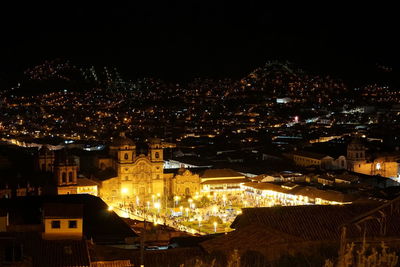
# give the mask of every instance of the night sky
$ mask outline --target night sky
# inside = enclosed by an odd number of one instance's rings
[[[68,59],[77,64],[89,64],[117,66],[127,77],[154,76],[166,79],[179,80],[200,76],[223,77],[227,76],[240,77],[269,60],[278,59],[291,61],[312,70],[344,76],[361,75],[364,69],[378,63],[395,67],[399,60],[398,22],[395,15],[398,9],[388,6],[292,6],[288,3],[280,8],[258,4],[254,1],[244,1],[246,5],[220,4],[207,5],[204,1],[185,1],[161,4],[149,1],[134,1],[130,4],[100,3],[83,4],[54,1],[52,5],[40,4],[14,4],[10,6],[2,3],[0,14],[2,36],[0,45],[1,57],[0,70],[3,77],[10,77],[22,70],[45,60],[57,58]],[[139,4],[135,2],[147,2]]]

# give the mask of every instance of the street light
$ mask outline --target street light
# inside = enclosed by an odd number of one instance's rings
[[[127,194],[128,192],[128,188],[122,188],[121,191],[122,194]]]
[[[218,210],[218,206],[216,205],[215,204],[212,208],[212,211],[214,215],[216,214]]]
[[[177,205],[179,204],[180,196],[174,196],[174,210],[176,206]]]
[[[189,215],[188,214],[189,208],[185,208],[187,218]]]
[[[155,207],[158,211],[158,214],[160,212],[160,208],[161,206],[159,202],[155,202],[157,203],[154,203],[154,209]]]
[[[214,226],[214,233],[216,233],[216,231],[218,223],[217,223],[215,220],[213,224]]]

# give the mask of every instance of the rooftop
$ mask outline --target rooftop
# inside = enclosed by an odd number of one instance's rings
[[[7,211],[10,215],[10,224],[17,224],[21,225],[28,224],[34,225],[41,224],[42,214],[40,210],[48,204],[57,205],[68,205],[77,206],[81,205],[83,208],[83,233],[87,239],[93,238],[94,241],[100,243],[125,243],[126,238],[138,237],[137,235],[114,211],[108,211],[108,206],[100,198],[86,194],[80,194],[76,195],[36,196],[23,197],[11,199],[0,199],[0,209]],[[53,214],[59,214],[55,210]]]
[[[225,178],[231,177],[244,178],[244,175],[231,169],[208,169],[204,171],[200,176],[202,179],[209,178]]]
[[[56,203],[44,203],[42,207],[43,209],[44,217],[47,218],[82,218],[83,216],[83,205],[81,204]]]

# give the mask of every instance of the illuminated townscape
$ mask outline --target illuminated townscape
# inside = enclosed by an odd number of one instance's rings
[[[231,9],[227,5],[215,12],[201,4],[145,6],[148,4],[67,5],[60,9],[36,3],[31,6],[5,7],[4,40],[1,45],[4,56],[0,66],[0,266],[51,266],[130,267],[135,266],[202,267],[323,266],[328,267],[371,266],[399,266],[400,148],[400,81],[396,42],[391,40],[393,23],[386,23],[392,16],[374,10],[366,20],[364,13],[330,9],[323,12],[275,10],[254,4]],[[344,25],[330,26],[339,16]],[[372,16],[376,24],[363,28]]]

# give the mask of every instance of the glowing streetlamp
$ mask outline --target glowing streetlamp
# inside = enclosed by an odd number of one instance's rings
[[[158,211],[159,214],[161,205],[159,202],[155,202],[157,203],[154,203],[154,209],[155,207]]]
[[[214,226],[214,233],[216,233],[216,231],[218,223],[217,223],[215,220],[213,224]]]
[[[147,201],[147,210],[151,209],[150,208],[150,203],[151,202]]]
[[[175,207],[175,206],[179,204],[180,196],[174,196],[174,209]]]
[[[188,215],[189,209],[190,208],[185,208],[187,218],[189,214]]]
[[[139,196],[136,196],[136,204],[138,207],[140,203],[139,200]]]
[[[222,197],[224,208],[226,205],[226,199],[227,201],[226,195],[223,195]]]
[[[128,188],[125,188],[125,187],[121,189],[121,193],[123,194],[127,194],[128,192]]]
[[[212,211],[214,215],[216,214],[218,210],[218,206],[215,205],[212,207]]]
[[[112,211],[113,210],[113,206],[108,206],[108,211]]]

